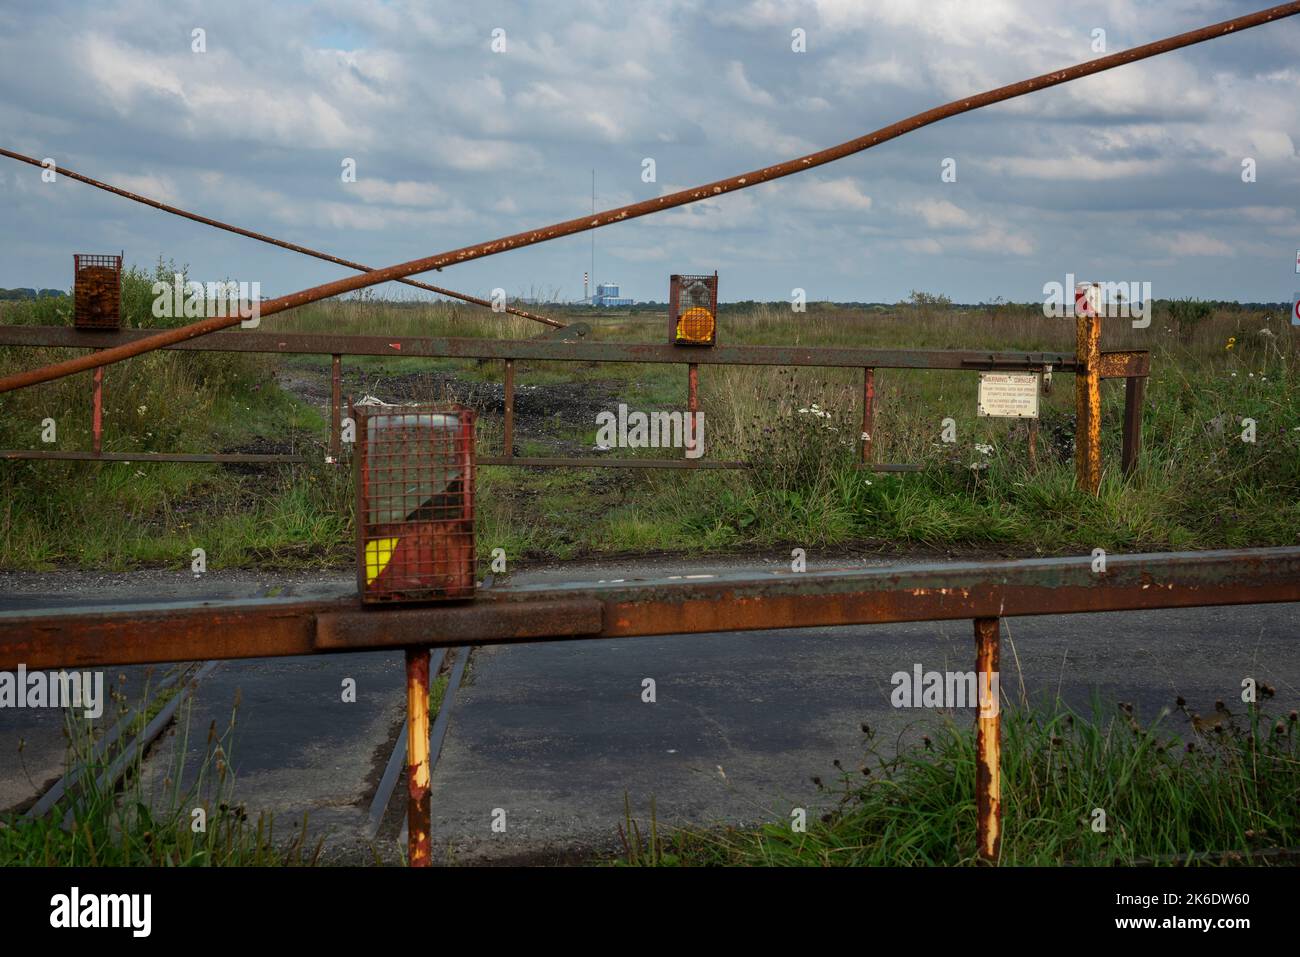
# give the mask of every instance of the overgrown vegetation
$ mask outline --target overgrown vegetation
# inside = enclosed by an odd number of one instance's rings
[[[1002,768],[1003,826],[1001,863],[1017,865],[1114,865],[1248,862],[1255,852],[1294,847],[1300,839],[1300,753],[1296,712],[1272,718],[1253,703],[1233,715],[1221,701],[1211,716],[1192,715],[1180,698],[1173,719],[1168,707],[1149,725],[1140,724],[1131,705],[1121,703],[1106,716],[1098,702],[1087,719],[1059,705],[1051,709],[1004,708]],[[645,866],[863,866],[963,865],[977,862],[974,735],[969,723],[949,717],[913,747],[882,756],[871,728],[864,726],[864,758],[856,770],[837,765],[836,781],[818,784],[825,814],[807,811],[806,830],[795,829],[796,815],[781,812],[760,829],[665,830],[653,815],[644,828],[627,814],[621,863]]]
[[[136,738],[166,699],[155,695],[149,708],[134,712],[119,698],[117,712],[128,728],[112,747],[103,747],[94,727],[72,710],[66,711],[67,768],[80,770],[65,796],[46,815],[28,820],[12,814],[0,821],[0,866],[279,866],[316,863],[323,845],[308,843],[306,818],[296,830],[277,836],[272,818],[262,814],[253,822],[233,798],[234,780],[229,753],[235,725],[234,711],[225,731],[210,727],[198,765],[187,767],[190,739],[190,702],[182,703],[171,747],[170,777],[150,782],[145,765],[145,749]],[[122,774],[108,774],[109,767],[123,761]]]
[[[1103,322],[1103,349],[1148,349],[1154,354],[1145,402],[1143,464],[1129,480],[1118,474],[1123,384],[1103,385],[1103,484],[1096,499],[1074,488],[1072,376],[1060,375],[1043,403],[1035,465],[1029,462],[1026,425],[976,417],[973,373],[882,369],[876,373],[877,409],[872,438],[874,462],[921,464],[920,473],[858,471],[862,371],[705,366],[700,373],[707,457],[761,463],[751,471],[556,470],[488,467],[479,470],[480,548],[504,547],[512,559],[620,552],[766,549],[779,547],[976,549],[1022,554],[1294,544],[1300,531],[1300,391],[1295,334],[1282,311],[1220,303],[1160,302],[1146,330],[1117,319]],[[310,463],[292,467],[6,461],[0,469],[0,567],[44,569],[65,565],[117,569],[143,564],[184,567],[194,546],[206,548],[210,568],[345,564],[351,560],[351,497],[348,470],[324,466],[328,358],[163,351],[106,369],[105,450],[298,452]],[[720,342],[1073,351],[1073,322],[1044,318],[1038,304],[952,305],[945,297],[919,292],[894,307],[814,303],[798,315],[780,303],[722,309]],[[594,409],[683,409],[686,373],[679,366],[518,362],[519,410],[541,403],[544,413],[518,422],[514,442],[520,455],[595,454]],[[303,308],[263,323],[282,330],[519,337],[541,333],[534,322],[449,303],[386,302],[365,295]],[[384,357],[345,359],[346,392],[396,398],[500,395],[501,363]],[[89,448],[89,374],[0,396],[0,445],[10,448]],[[591,322],[596,340],[662,341],[662,314],[574,312],[565,318]],[[6,323],[68,324],[72,300],[49,298],[0,305]],[[127,325],[149,326],[152,275],[133,269],[123,279]],[[0,350],[0,372],[60,359],[65,350]],[[502,441],[499,399],[481,407],[480,446],[495,451]],[[278,387],[276,371],[318,384],[307,400]],[[57,443],[39,442],[45,419],[57,423]],[[957,443],[940,441],[945,418],[956,421]],[[160,261],[154,273],[166,281],[178,267]],[[1255,421],[1255,442],[1242,441],[1245,418]],[[613,455],[680,453],[620,450]]]

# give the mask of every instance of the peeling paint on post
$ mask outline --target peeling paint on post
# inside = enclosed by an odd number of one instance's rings
[[[1100,304],[1097,300],[1098,287],[1090,283],[1080,283],[1075,293],[1076,333],[1076,453],[1076,481],[1078,486],[1094,496],[1099,492],[1101,471],[1100,436],[1101,403],[1100,394]]]
[[[430,829],[431,825],[431,780],[430,757],[429,688],[430,652],[428,646],[406,649],[407,695],[408,714],[407,731],[408,834],[408,862],[410,867],[428,867],[431,863]]]
[[[998,693],[997,675],[999,671],[999,618],[976,618],[974,622],[977,662],[976,670],[979,687],[976,745],[976,783],[977,845],[980,858],[986,863],[996,864],[1000,855],[1002,812],[1000,784],[1000,707],[997,701],[988,701],[987,695]]]

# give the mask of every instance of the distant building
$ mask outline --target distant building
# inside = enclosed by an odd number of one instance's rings
[[[634,300],[630,298],[620,298],[620,286],[615,283],[597,284],[595,295],[592,298],[592,305],[603,307],[629,306],[633,304]]]

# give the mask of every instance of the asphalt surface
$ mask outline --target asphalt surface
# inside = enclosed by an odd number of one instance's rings
[[[886,756],[945,716],[968,722],[974,713],[895,709],[890,703],[893,673],[922,669],[968,671],[973,667],[972,624],[962,621],[508,646],[478,649],[458,697],[433,783],[435,857],[463,862],[561,860],[616,848],[626,802],[644,831],[653,801],[659,825],[744,824],[788,816],[794,806],[815,810],[834,802],[839,763],[852,777],[866,760],[868,743]],[[191,722],[191,775],[210,724],[226,728],[236,693],[241,697],[230,759],[236,772],[235,798],[251,814],[274,812],[278,831],[308,813],[314,834],[323,834],[344,859],[370,859],[360,824],[401,722],[404,705],[401,655],[377,654],[225,663],[199,687]],[[1133,704],[1140,720],[1151,720],[1182,695],[1193,712],[1211,713],[1218,698],[1237,711],[1241,681],[1248,676],[1277,688],[1274,709],[1284,712],[1300,704],[1300,605],[1267,605],[1113,614],[1017,618],[1004,621],[1001,688],[1004,701],[1061,699],[1084,711],[1096,695],[1109,714],[1120,701]],[[211,574],[201,581],[173,573],[95,576],[0,576],[0,608],[210,597],[333,594],[351,582],[351,575]],[[672,561],[589,566],[573,563],[516,574],[515,582],[595,580],[737,570],[755,563]],[[176,739],[158,745],[148,767],[152,781],[172,776]],[[0,794],[13,795],[22,779],[8,752],[0,753]],[[0,712],[0,741],[8,747],[16,712]],[[357,703],[342,703],[341,684],[347,676],[357,680]],[[388,827],[378,851],[390,860],[395,827]],[[646,679],[654,681],[655,702],[644,701]],[[1182,730],[1186,720],[1176,713],[1165,720]]]

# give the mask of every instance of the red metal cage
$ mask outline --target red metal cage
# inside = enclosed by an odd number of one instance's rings
[[[83,329],[118,330],[121,324],[120,301],[122,255],[74,254],[74,326]]]
[[[718,276],[716,272],[712,275],[671,275],[670,280],[669,309],[669,340],[670,344],[710,346],[716,342]]]
[[[471,598],[475,589],[474,489],[475,485],[474,412],[456,405],[355,406],[354,411],[358,546],[358,585],[363,602],[408,602]]]

